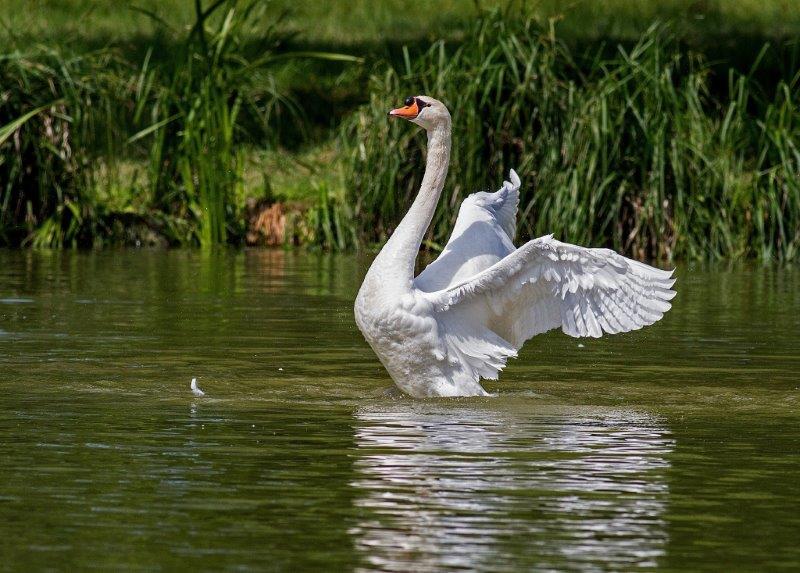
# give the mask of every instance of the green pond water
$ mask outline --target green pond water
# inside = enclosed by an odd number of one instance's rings
[[[249,251],[49,253],[0,251],[0,570],[296,571],[600,570],[800,570],[800,271],[786,268],[680,266],[674,308],[661,323],[639,332],[596,340],[575,340],[556,332],[534,338],[498,381],[486,384],[497,398],[414,401],[387,391],[392,383],[354,326],[352,302],[369,259],[253,249]],[[195,376],[207,395],[197,399],[188,389]]]

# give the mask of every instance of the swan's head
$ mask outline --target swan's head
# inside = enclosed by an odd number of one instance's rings
[[[403,107],[391,110],[389,116],[401,117],[419,125],[427,130],[429,130],[444,122],[450,122],[450,115],[445,105],[439,101],[428,96],[421,95],[407,97]]]

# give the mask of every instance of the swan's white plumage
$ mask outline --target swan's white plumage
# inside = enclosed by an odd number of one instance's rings
[[[449,158],[450,116],[440,102],[426,97],[440,117],[432,115],[419,123],[429,131],[428,167],[417,201],[373,264],[356,299],[356,323],[399,387],[413,396],[447,396],[486,395],[478,380],[496,379],[510,357],[532,336],[556,328],[573,337],[593,337],[635,330],[658,321],[671,306],[669,302],[674,296],[672,273],[628,259],[608,249],[585,248],[557,241],[550,235],[537,238],[516,249],[513,243],[521,182],[514,170],[498,192],[472,194],[462,202],[450,239],[438,258],[414,279],[412,264],[441,192]]]
[[[611,334],[635,330],[658,321],[671,306],[669,302],[674,296],[672,274],[623,257],[607,249],[584,248],[558,241],[548,235],[531,241],[511,253],[496,264],[465,281],[425,295],[440,312],[459,312],[481,319],[482,324],[518,348],[531,336],[559,327],[568,335],[576,337],[600,337],[604,332]]]
[[[511,181],[505,181],[502,188],[494,193],[481,192],[470,195],[462,203],[450,239],[438,258],[429,265],[414,281],[414,285],[422,291],[440,290],[472,277],[493,265],[515,250],[513,243],[516,227],[516,214],[519,202],[519,190],[521,182],[517,174],[512,170],[510,176]]]

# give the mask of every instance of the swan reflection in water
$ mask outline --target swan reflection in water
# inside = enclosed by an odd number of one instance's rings
[[[614,409],[552,409],[534,414],[429,404],[396,404],[357,411],[355,481],[358,521],[351,531],[365,571],[435,571],[460,568],[501,570],[544,569],[625,569],[655,566],[666,548],[667,532],[663,518],[668,496],[666,474],[674,442],[659,420],[645,414]]]

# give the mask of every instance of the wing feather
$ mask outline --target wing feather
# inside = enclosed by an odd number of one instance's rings
[[[439,291],[427,293],[428,297],[441,312],[458,312],[462,309],[485,305],[489,312],[485,314],[484,325],[518,349],[525,340],[538,333],[559,327],[568,335],[576,337],[600,337],[604,333],[614,334],[638,329],[660,320],[671,307],[670,301],[674,296],[672,271],[664,271],[624,257],[608,249],[591,249],[560,242],[549,235],[530,241],[492,266],[465,280]]]
[[[516,217],[519,201],[520,178],[512,169],[510,177],[497,192],[491,193],[481,192],[470,195],[462,203],[451,235],[440,256],[424,269],[415,280],[415,286],[423,291],[428,292],[444,289],[471,277],[495,264],[514,251],[513,239],[516,229]]]

